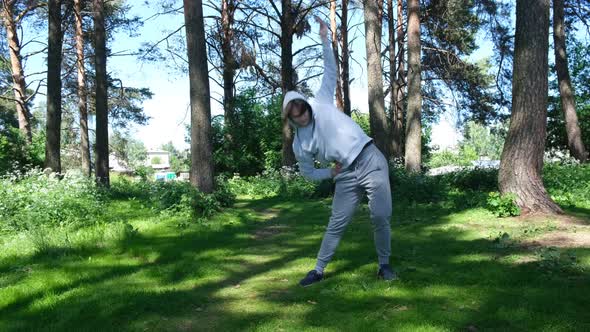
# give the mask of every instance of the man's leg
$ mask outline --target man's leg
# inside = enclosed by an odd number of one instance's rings
[[[390,187],[388,165],[386,159],[376,147],[371,147],[375,149],[368,158],[367,162],[362,163],[364,169],[358,171],[363,175],[360,181],[362,187],[366,190],[369,201],[369,205],[374,232],[374,240],[379,263],[381,265],[389,264],[389,259],[391,252],[391,237],[390,222],[392,211],[391,189]]]
[[[351,220],[362,196],[362,190],[359,188],[357,180],[354,174],[354,170],[350,170],[339,179],[336,183],[336,187],[332,205],[332,212],[328,226],[324,235],[320,249],[317,258],[316,271],[322,274],[324,269],[333,256],[346,227]]]

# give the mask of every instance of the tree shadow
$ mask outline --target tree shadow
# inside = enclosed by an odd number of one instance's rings
[[[192,226],[185,230],[171,229],[167,232],[141,233],[125,239],[118,245],[123,250],[116,256],[98,248],[90,254],[100,262],[94,265],[83,259],[87,253],[61,259],[43,260],[37,256],[21,262],[53,277],[57,270],[67,276],[68,281],[49,285],[17,297],[14,302],[0,304],[0,330],[98,330],[103,331],[142,330],[214,330],[285,329],[382,330],[419,329],[458,330],[472,325],[480,329],[537,330],[552,326],[558,329],[577,329],[590,326],[590,320],[581,314],[588,304],[585,294],[590,294],[590,277],[587,271],[562,271],[561,267],[542,269],[538,262],[515,262],[510,258],[529,249],[516,246],[498,247],[493,238],[474,237],[464,229],[455,227],[439,228],[450,221],[451,210],[441,210],[435,207],[420,214],[418,220],[400,222],[412,214],[398,206],[392,233],[392,261],[400,272],[400,280],[389,284],[375,279],[376,260],[366,208],[361,208],[345,234],[325,281],[304,290],[296,284],[309,263],[312,268],[329,215],[328,201],[288,203],[279,198],[238,202],[239,208],[230,209],[237,220],[219,220],[208,224]],[[587,247],[578,252],[578,259],[586,260],[590,253]],[[106,259],[100,260],[100,255],[112,255]],[[18,284],[12,284],[14,291],[18,292]]]

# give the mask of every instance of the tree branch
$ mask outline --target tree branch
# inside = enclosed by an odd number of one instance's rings
[[[147,51],[143,52],[143,55],[139,58],[144,58],[147,54],[151,53],[154,49],[158,47],[158,45],[165,41],[166,41],[171,37],[177,33],[185,27],[185,24],[182,24],[179,28],[170,33],[162,39],[161,39],[153,45]]]
[[[26,15],[30,12],[38,8],[46,6],[47,4],[43,2],[39,2],[39,3],[29,6],[23,10],[20,14],[15,17],[14,22],[18,24],[24,17]]]

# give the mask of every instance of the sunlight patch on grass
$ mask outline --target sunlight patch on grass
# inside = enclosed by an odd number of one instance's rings
[[[456,255],[449,260],[449,263],[453,264],[457,264],[471,262],[487,262],[491,261],[496,257],[492,254],[476,253],[471,253],[473,254],[468,254]]]
[[[0,330],[81,329],[108,331],[193,331],[448,331],[469,330],[470,325],[479,330],[542,330],[550,325],[555,330],[585,330],[589,323],[582,315],[588,289],[586,272],[578,270],[575,274],[557,269],[545,269],[537,262],[518,262],[529,253],[516,245],[495,246],[494,238],[506,231],[511,239],[531,238],[552,230],[550,221],[528,225],[513,219],[498,219],[482,209],[470,209],[451,214],[434,206],[397,206],[399,215],[415,220],[392,224],[392,264],[400,275],[400,280],[388,283],[377,278],[377,265],[369,214],[361,210],[348,229],[334,258],[326,270],[325,280],[308,288],[301,288],[297,283],[313,267],[330,212],[329,201],[300,201],[296,203],[273,200],[245,201],[204,222],[178,226],[178,219],[154,217],[134,203],[115,205],[123,218],[128,218],[136,230],[123,238],[109,237],[99,246],[94,245],[101,237],[81,236],[79,242],[86,242],[86,250],[68,250],[50,255],[23,254],[16,251],[0,254]],[[589,249],[574,249],[579,265],[590,266]],[[561,296],[559,313],[546,304]],[[19,243],[17,238],[2,243],[12,249]]]

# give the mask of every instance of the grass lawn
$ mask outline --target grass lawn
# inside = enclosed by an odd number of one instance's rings
[[[0,239],[0,331],[28,330],[51,331],[455,331],[590,331],[590,211],[583,208],[571,209],[571,213],[586,220],[567,220],[538,217],[530,219],[498,219],[484,209],[447,210],[439,205],[394,206],[392,242],[392,263],[401,276],[399,280],[387,283],[376,279],[377,267],[367,206],[363,205],[345,234],[334,260],[328,267],[325,281],[304,289],[297,283],[312,267],[330,211],[330,200],[288,202],[279,198],[258,200],[241,198],[234,206],[203,224],[188,225],[179,219],[154,216],[137,201],[117,201],[109,205],[109,216],[129,222],[134,228],[107,226],[64,236],[69,246],[46,246],[42,252],[31,251],[31,236],[11,236]]]

